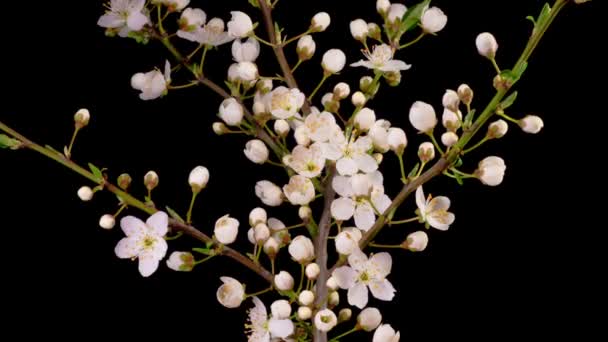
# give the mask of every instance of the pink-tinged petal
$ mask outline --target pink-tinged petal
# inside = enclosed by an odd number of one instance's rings
[[[384,278],[390,274],[392,266],[392,258],[390,254],[386,252],[380,252],[382,253],[375,254],[370,258],[369,263],[373,268],[376,272],[379,278]]]
[[[341,289],[349,289],[354,286],[358,277],[358,273],[352,268],[347,266],[341,266],[332,272],[332,276],[336,281],[338,285]]]
[[[121,219],[120,224],[122,229],[126,236],[144,235],[146,231],[146,226],[144,222],[137,218],[133,216],[126,216]]]
[[[348,258],[348,262],[351,267],[358,273],[360,273],[364,272],[368,261],[368,258],[361,250],[357,249],[350,254]]]
[[[368,302],[368,291],[367,286],[359,282],[349,289],[347,295],[348,303],[361,309],[365,308]]]
[[[449,198],[444,196],[440,196],[436,197],[431,200],[427,209],[428,212],[449,210],[450,205],[451,203]]]
[[[373,63],[364,60],[360,60],[360,61],[353,63],[349,66],[354,67],[367,67],[365,68],[373,69],[374,67]]]
[[[344,221],[348,220],[353,216],[355,209],[355,203],[351,198],[342,197],[333,201],[331,205],[331,211],[332,217],[338,220]]]
[[[358,205],[355,210],[354,215],[355,226],[360,229],[364,231],[368,231],[374,224],[376,220],[375,214],[373,209],[369,203],[365,202]]]
[[[380,70],[385,71],[394,71],[409,70],[412,66],[400,60],[392,60],[387,62],[386,62],[382,68],[380,68]]]
[[[168,216],[165,212],[159,211],[148,218],[146,222],[147,226],[158,236],[165,236],[168,231]]]
[[[419,210],[420,208],[421,213],[424,213],[426,210],[426,201],[422,186],[419,186],[416,191],[416,203]]]
[[[135,12],[135,11],[139,12],[143,9],[146,2],[146,0],[134,0],[129,2],[129,6],[128,8],[129,12]]]
[[[369,288],[375,298],[385,301],[390,301],[394,298],[396,290],[393,286],[388,280],[385,279],[381,281],[375,281],[369,284]]]
[[[141,251],[141,247],[140,240],[136,237],[125,237],[119,241],[115,248],[115,252],[116,256],[122,259],[128,259],[137,257]]]
[[[129,15],[129,16],[127,20],[127,25],[131,30],[136,31],[140,31],[148,22],[148,17],[143,14],[140,12],[134,12]]]
[[[288,319],[276,320],[278,319],[270,319],[268,324],[268,328],[273,337],[277,337],[283,339],[293,334],[294,332],[294,325],[292,321]]]
[[[353,190],[352,185],[350,179],[350,177],[341,176],[337,175],[338,176],[335,176],[332,182],[332,186],[336,193],[343,197],[352,197],[353,195]]]
[[[392,202],[390,198],[385,194],[376,195],[372,194],[372,199],[371,197],[372,202],[376,208],[377,209],[382,213],[384,213],[390,206]]]
[[[121,27],[125,24],[125,20],[121,17],[118,15],[114,13],[110,13],[108,14],[102,15],[99,19],[97,23],[98,26],[106,28],[117,28]]]
[[[144,254],[139,257],[139,264],[138,268],[140,273],[143,277],[147,277],[154,273],[157,269],[159,265],[159,259],[154,258],[151,254]]]
[[[354,144],[355,150],[359,151],[361,153],[365,153],[370,150],[371,150],[373,146],[373,142],[371,138],[367,136],[364,136],[357,139]]]
[[[357,163],[353,159],[346,157],[343,158],[339,160],[338,160],[336,164],[336,168],[339,174],[343,176],[351,176],[358,172],[358,168]]]
[[[157,239],[152,250],[151,251],[153,256],[158,259],[162,259],[164,258],[166,254],[168,249],[168,245],[164,238],[157,238]]]
[[[370,155],[366,154],[365,154],[355,157],[355,161],[357,165],[358,169],[359,169],[365,173],[370,173],[376,171],[378,168],[378,164],[374,158]]]
[[[197,29],[197,30],[193,32],[189,32],[181,30],[177,31],[177,36],[183,39],[185,39],[192,42],[197,42],[200,35],[200,33],[201,29]]]
[[[383,176],[381,172],[379,171],[375,171],[371,173],[370,173],[367,175],[373,187],[379,188],[383,188]]]
[[[440,215],[429,215],[427,218],[429,225],[439,230],[445,231],[449,229],[449,227],[455,220],[455,215],[452,213],[444,213]]]
[[[343,152],[341,147],[340,144],[329,142],[331,143],[321,143],[322,153],[323,153],[323,157],[329,160],[335,161],[339,159],[343,156]]]

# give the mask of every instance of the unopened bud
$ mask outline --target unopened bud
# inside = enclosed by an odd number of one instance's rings
[[[508,123],[501,119],[491,123],[488,127],[487,138],[492,139],[496,139],[501,138],[507,133],[508,129]]]
[[[371,86],[373,82],[373,78],[369,76],[365,76],[361,78],[359,82],[359,87],[361,91],[367,93],[370,89]]]
[[[400,71],[389,71],[384,74],[384,77],[388,85],[394,87],[398,86],[400,84],[402,77],[402,75]]]
[[[423,143],[419,146],[418,155],[421,161],[422,162],[427,163],[433,159],[434,159],[435,155],[435,148],[433,144],[429,142],[424,142],[426,143]]]
[[[474,93],[472,89],[466,84],[461,84],[463,85],[460,85],[457,92],[460,99],[465,105],[470,106],[472,102],[474,95]]]
[[[79,198],[83,201],[85,202],[90,201],[93,197],[94,192],[93,191],[90,187],[86,186],[84,186],[80,188],[77,193]]]
[[[112,229],[115,225],[115,220],[114,216],[109,214],[104,214],[100,219],[99,223],[100,227],[104,228],[105,229]]]
[[[301,206],[298,211],[298,214],[301,220],[304,221],[308,221],[312,215],[312,211],[310,207],[306,206]]]
[[[157,173],[153,171],[149,171],[144,177],[144,184],[149,191],[151,191],[157,187],[159,183],[159,177]]]
[[[121,189],[127,191],[130,186],[132,179],[130,175],[126,173],[124,173],[120,175],[117,180],[117,183]]]
[[[74,116],[74,119],[76,127],[81,128],[87,126],[89,122],[90,118],[90,114],[88,110],[86,109],[79,109]]]
[[[367,100],[365,95],[360,91],[358,91],[354,93],[351,98],[352,102],[355,107],[363,107],[365,104]]]
[[[222,135],[228,132],[228,129],[226,125],[222,122],[214,122],[212,126],[213,130],[216,135]]]

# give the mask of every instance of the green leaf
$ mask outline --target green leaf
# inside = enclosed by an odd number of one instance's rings
[[[105,179],[101,170],[97,167],[91,163],[88,164],[89,168],[94,175],[98,182],[103,182]]]
[[[15,149],[21,146],[21,142],[18,140],[11,138],[4,134],[0,134],[0,148],[4,149],[8,148]]]
[[[503,110],[504,110],[512,106],[514,102],[515,102],[519,92],[515,91],[514,92],[510,94],[507,98],[500,103],[499,108]]]
[[[532,16],[527,16],[526,19],[532,22],[534,26],[536,25],[536,21],[534,17]]]
[[[417,163],[414,167],[410,172],[408,175],[408,179],[410,179],[416,176],[420,167],[420,163]]]
[[[214,244],[214,242],[212,241],[208,241],[206,244],[207,249],[211,249],[211,248]]]
[[[462,166],[464,162],[463,163],[463,159],[459,157],[454,164],[454,168],[455,167],[457,168]]]
[[[420,22],[424,9],[430,4],[431,0],[424,0],[424,1],[408,9],[402,19],[400,29],[400,33],[404,33],[410,30],[416,26]]]
[[[537,20],[536,21],[536,26],[538,26],[543,25],[548,18],[549,18],[551,11],[551,7],[549,3],[546,3],[541,11],[541,12]]]
[[[183,224],[185,224],[185,220],[183,220],[183,219],[177,212],[170,208],[171,207],[166,206],[166,209],[170,216],[177,221]]]
[[[251,4],[253,7],[258,8],[259,8],[259,5],[258,0],[248,0],[249,4]]]
[[[466,127],[470,126],[473,121],[473,120],[476,110],[474,109],[470,111],[465,117],[464,123]]]
[[[212,251],[207,248],[192,248],[192,251],[203,254],[208,256],[212,255]]]

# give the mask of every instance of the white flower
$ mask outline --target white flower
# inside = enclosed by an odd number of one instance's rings
[[[541,118],[537,116],[531,115],[529,115],[520,120],[520,126],[524,132],[532,134],[536,134],[540,132],[544,126],[544,124]]]
[[[188,252],[173,252],[170,256],[167,261],[167,266],[171,269],[175,271],[180,271],[187,272],[192,270],[194,266],[194,258],[192,254]]]
[[[80,199],[85,202],[90,201],[93,197],[93,191],[90,187],[86,186],[82,186],[77,192],[77,194]]]
[[[253,139],[246,143],[246,147],[245,148],[244,153],[248,159],[254,163],[259,164],[264,164],[268,159],[269,155],[269,151],[264,142],[258,139]]]
[[[330,49],[323,55],[322,62],[322,66],[324,70],[328,73],[333,74],[338,73],[344,68],[346,61],[346,56],[342,50],[336,49]]]
[[[231,244],[236,240],[238,233],[239,221],[234,218],[232,218],[227,214],[216,221],[214,231],[214,235],[217,240],[221,243],[225,245]]]
[[[421,101],[417,101],[411,106],[409,114],[409,119],[412,126],[422,133],[427,133],[434,129],[437,124],[437,117],[434,108],[430,105],[426,103]]]
[[[159,261],[163,259],[166,253],[168,247],[164,237],[168,230],[168,217],[166,213],[162,212],[158,212],[149,217],[145,223],[136,217],[131,216],[127,216],[122,219],[120,223],[123,231],[126,237],[119,241],[115,249],[115,253],[119,258],[126,259],[133,259],[137,258],[139,261],[139,271],[142,276],[147,277],[154,273],[158,267]]]
[[[234,98],[229,98],[224,100],[221,104],[219,108],[219,116],[227,125],[232,126],[239,126],[243,119],[244,113],[243,109],[240,103]]]
[[[258,207],[253,209],[252,209],[249,214],[249,224],[253,227],[260,223],[266,223],[267,221],[267,213],[265,209]]]
[[[194,32],[202,28],[206,21],[206,13],[202,10],[198,8],[186,8],[182,13],[180,18],[179,23],[180,30],[178,30],[177,35],[181,37],[182,34],[186,33],[186,37],[188,33]]]
[[[388,134],[387,141],[391,150],[398,154],[402,154],[404,149],[407,145],[407,138],[404,131],[400,128],[393,127],[388,130]]]
[[[489,125],[488,130],[487,136],[490,138],[499,139],[497,138],[502,138],[508,131],[508,124],[505,120],[499,119]]]
[[[306,291],[302,291],[298,297],[298,301],[301,305],[308,306],[314,303],[315,297],[313,292],[308,290],[304,290]]]
[[[274,258],[278,252],[280,248],[280,244],[279,243],[275,238],[271,237],[269,237],[266,241],[263,246],[263,251],[272,258]]]
[[[455,131],[461,127],[462,121],[462,115],[461,111],[459,111],[455,112],[445,107],[443,112],[442,119],[442,123],[445,128],[449,131]]]
[[[288,250],[291,257],[297,262],[301,264],[306,264],[311,261],[315,258],[315,251],[314,246],[312,240],[305,236],[302,235],[295,237],[289,245]]]
[[[171,80],[170,74],[171,70],[170,64],[167,60],[165,64],[164,74],[158,70],[154,70],[146,73],[136,73],[131,79],[131,87],[142,92],[139,96],[142,100],[152,100],[165,95],[167,91],[167,87]]]
[[[442,103],[444,107],[444,108],[448,109],[453,112],[459,112],[460,98],[457,92],[453,90],[449,89],[447,89],[442,99]]]
[[[331,19],[328,13],[324,12],[320,12],[313,16],[313,17],[311,21],[311,28],[310,26],[311,31],[316,32],[320,32],[325,31],[330,24],[331,23]]]
[[[397,3],[395,4],[391,4],[388,10],[388,13],[387,18],[390,23],[393,23],[402,19],[408,9],[403,4]]]
[[[294,288],[294,279],[288,272],[284,271],[280,271],[279,273],[275,275],[274,279],[274,283],[276,288],[281,291],[288,291]]]
[[[389,324],[383,324],[377,328],[374,334],[372,342],[399,342],[400,338],[400,333],[395,331]]]
[[[263,245],[270,237],[270,230],[269,228],[266,224],[262,223],[258,223],[254,228],[254,238],[257,244],[259,245]]]
[[[327,332],[334,328],[337,324],[337,318],[334,312],[329,309],[324,309],[317,312],[314,319],[314,324],[317,329],[323,332]]]
[[[322,147],[319,143],[315,143],[308,148],[298,144],[293,150],[292,154],[285,157],[286,165],[290,167],[300,175],[309,178],[313,178],[319,176],[324,168],[325,164],[325,159]]]
[[[382,316],[379,310],[375,308],[368,307],[361,311],[357,318],[358,325],[364,330],[369,332],[375,330],[380,324],[382,320]]]
[[[278,319],[284,319],[288,318],[291,314],[291,306],[288,301],[283,299],[284,300],[278,300],[274,301],[271,305],[271,309],[272,317]]]
[[[310,114],[305,118],[304,124],[297,128],[295,132],[301,131],[311,140],[315,142],[325,142],[329,140],[334,132],[335,131],[340,129],[336,122],[335,117],[330,113],[325,111],[323,112],[314,112]]]
[[[140,31],[149,21],[148,16],[143,13],[146,1],[144,0],[112,0],[110,3],[110,10],[100,17],[97,23],[97,25],[105,28],[117,30],[120,37],[127,37],[131,31]]]
[[[362,19],[357,19],[355,20],[350,22],[350,31],[352,36],[357,40],[361,40],[361,41],[367,38],[369,32],[367,23]]]
[[[368,50],[362,52],[368,60],[361,60],[355,63],[351,64],[351,67],[363,66],[370,69],[378,70],[384,72],[396,72],[402,70],[408,70],[412,66],[402,61],[393,59],[394,53],[393,48],[386,44],[381,44],[373,47],[371,54]]]
[[[314,199],[315,195],[315,189],[313,183],[307,178],[299,175],[291,176],[289,183],[283,187],[283,191],[289,202],[295,205],[307,205]]]
[[[312,280],[316,280],[320,272],[320,268],[318,264],[314,263],[311,263],[307,265],[305,269],[305,273],[308,279]]]
[[[240,306],[245,297],[244,286],[237,280],[233,278],[224,276],[219,278],[224,283],[218,289],[216,293],[216,297],[219,303],[228,308],[236,308]]]
[[[418,231],[408,235],[405,242],[404,241],[403,247],[413,252],[420,252],[426,249],[428,242],[428,235],[423,231]]]
[[[248,15],[243,12],[239,11],[231,11],[232,19],[227,23],[228,30],[228,34],[233,37],[242,38],[246,37],[252,33],[253,29],[253,23],[251,19]]]
[[[102,216],[99,221],[99,226],[102,228],[106,229],[110,229],[114,228],[115,224],[115,219],[113,215],[109,214],[106,214]]]
[[[262,302],[257,297],[253,297],[252,299],[255,306],[248,311],[248,320],[250,324],[245,325],[248,329],[248,342],[270,342],[272,338],[277,338],[284,339],[293,334],[294,330],[294,325],[292,321],[288,319],[282,319],[275,317],[273,312],[272,316],[269,320],[266,308]]]
[[[444,231],[448,229],[455,219],[455,215],[452,213],[447,211],[449,208],[451,203],[448,197],[440,196],[433,198],[431,195],[426,199],[421,185],[416,191],[416,202],[421,219],[432,227]]]
[[[289,132],[291,129],[289,123],[285,120],[280,119],[282,120],[275,120],[274,125],[274,130],[276,134],[282,137],[286,137]]]
[[[209,173],[208,169],[202,166],[197,166],[190,173],[188,181],[194,192],[199,192],[206,187],[209,180]]]
[[[223,20],[219,18],[212,18],[204,27],[198,28],[192,32],[178,31],[178,37],[210,46],[218,46],[232,41],[235,38],[231,36],[225,30],[225,25]]]
[[[378,12],[382,15],[385,15],[388,11],[390,7],[391,4],[389,0],[377,0],[376,3],[376,8]]]
[[[281,188],[269,181],[263,180],[256,183],[255,187],[255,191],[256,195],[264,204],[272,207],[281,205],[283,201],[283,194]]]
[[[426,10],[425,10],[421,18],[421,24],[422,28],[425,32],[433,34],[438,32],[442,30],[446,26],[447,22],[447,17],[442,10],[436,7],[432,7]]]
[[[300,60],[305,61],[311,59],[314,54],[316,50],[316,43],[311,35],[306,35],[298,39],[296,50]]]
[[[373,147],[372,139],[367,136],[360,136],[356,141],[338,143],[335,148],[340,152],[335,156],[340,156],[337,158],[329,158],[334,156],[328,156],[328,159],[337,159],[336,167],[339,174],[344,176],[353,175],[360,171],[367,173],[375,172],[378,168],[378,165],[373,157],[368,153]]]
[[[491,33],[486,32],[478,35],[476,39],[476,46],[479,54],[490,59],[494,58],[498,48],[498,44],[495,38]]]
[[[484,159],[479,163],[478,168],[475,172],[475,174],[480,180],[483,184],[491,186],[496,186],[502,183],[505,174],[506,166],[503,159],[495,156],[491,156]]]
[[[390,148],[388,141],[388,132],[391,125],[389,121],[383,119],[376,121],[370,129],[368,135],[372,140],[374,148],[377,151],[383,153],[387,152]]]
[[[312,309],[306,306],[302,306],[298,308],[297,314],[297,318],[302,321],[310,319],[312,316]]]
[[[332,275],[336,280],[339,287],[348,290],[348,303],[362,309],[367,305],[368,299],[368,287],[374,297],[384,301],[389,301],[393,299],[396,291],[393,286],[386,278],[391,271],[392,261],[391,255],[385,252],[375,254],[370,258],[358,250],[349,255],[348,260],[349,266],[342,266],[335,270]]]
[[[276,119],[287,119],[294,116],[300,109],[303,105],[305,100],[305,96],[298,88],[289,89],[281,85],[270,92],[263,97],[263,101],[266,106],[267,112],[271,113]]]
[[[370,130],[376,121],[376,116],[374,111],[366,107],[356,113],[354,121],[356,127],[361,131],[366,132]]]
[[[260,51],[260,45],[258,41],[253,38],[249,38],[247,41],[243,42],[239,39],[235,40],[232,45],[232,55],[234,60],[238,62],[255,62],[259,55]]]
[[[354,251],[359,250],[359,242],[362,236],[361,231],[362,230],[351,228],[344,229],[336,236],[335,241],[336,250],[339,254],[344,255],[351,255]]]

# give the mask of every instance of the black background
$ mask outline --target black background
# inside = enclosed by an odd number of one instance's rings
[[[598,22],[602,1],[567,8],[552,27],[532,59],[524,79],[517,87],[521,96],[511,112],[516,118],[528,113],[540,114],[546,127],[539,135],[525,135],[512,125],[507,136],[472,153],[464,169],[473,170],[479,159],[491,154],[502,156],[508,164],[506,180],[499,188],[489,188],[472,181],[462,187],[444,178],[424,187],[435,194],[449,194],[457,220],[447,233],[431,230],[429,249],[419,254],[396,253],[391,280],[399,291],[394,302],[379,304],[388,322],[401,331],[402,339],[447,337],[491,339],[527,336],[543,337],[575,330],[578,335],[586,330],[573,327],[580,305],[591,304],[572,285],[583,282],[591,259],[575,260],[591,239],[589,234],[604,225],[588,194],[593,174],[586,170],[601,145],[600,89],[605,89],[603,35]],[[241,154],[245,138],[215,136],[210,129],[221,99],[202,87],[173,92],[159,101],[141,102],[128,83],[132,74],[162,66],[167,55],[155,42],[143,47],[130,40],[106,37],[95,21],[103,12],[101,1],[70,1],[21,4],[12,1],[3,5],[0,27],[4,34],[0,58],[3,82],[1,120],[38,142],[62,149],[72,133],[72,115],[79,107],[88,107],[92,114],[91,124],[79,136],[73,159],[107,167],[112,178],[125,171],[134,176],[134,193],[144,195],[140,180],[148,169],[157,170],[161,179],[155,202],[183,210],[189,202],[188,172],[199,163],[211,170],[211,183],[196,206],[195,224],[209,233],[216,218],[228,212],[242,222],[244,240],[248,211],[258,204],[252,189],[255,181],[268,178],[284,183],[283,175],[270,168],[253,165]],[[96,195],[93,203],[80,203],[75,192],[86,181],[32,152],[0,151],[0,168],[3,292],[1,309],[10,316],[2,325],[26,335],[40,333],[50,337],[86,337],[100,334],[154,336],[170,329],[180,338],[188,336],[203,340],[241,341],[245,310],[226,310],[214,300],[220,274],[236,277],[255,289],[264,286],[252,273],[227,260],[215,260],[188,274],[170,272],[164,265],[148,280],[138,275],[136,263],[117,259],[112,250],[123,234],[118,228],[108,233],[97,226],[100,215],[114,211],[115,199],[107,193]],[[413,152],[420,141],[406,119],[412,101],[423,100],[440,109],[442,92],[466,81],[476,91],[475,107],[481,109],[492,95],[492,66],[477,54],[473,41],[478,32],[493,31],[499,42],[498,63],[505,68],[513,64],[523,48],[532,25],[524,17],[537,14],[544,2],[528,0],[488,1],[434,1],[450,17],[445,31],[400,53],[398,57],[414,65],[398,88],[385,88],[369,106],[379,115],[406,129]],[[358,17],[378,22],[374,1],[304,1],[282,0],[275,16],[291,36],[305,29],[315,11],[326,10],[333,16],[328,32],[316,35],[317,57],[296,73],[303,89],[309,92],[320,78],[319,58],[327,48],[344,48],[350,62],[360,59],[359,48],[348,32],[348,22]],[[244,1],[192,1],[193,5],[227,21],[230,10],[243,9],[258,21],[262,18]],[[230,61],[229,44],[209,56],[207,74],[215,80],[221,80]],[[398,174],[395,159],[388,153],[384,165],[389,196],[398,193]],[[270,50],[264,48],[259,64],[265,76],[277,72]],[[361,69],[349,69],[329,84],[342,80],[355,81],[366,73]],[[412,225],[389,234],[384,240],[399,239],[419,227]],[[289,224],[296,222],[293,211],[269,211]],[[170,251],[196,246],[187,238],[170,245]],[[410,218],[412,200],[400,212]],[[176,84],[185,83],[184,74],[174,76]],[[29,325],[32,329],[16,330],[17,323]]]

